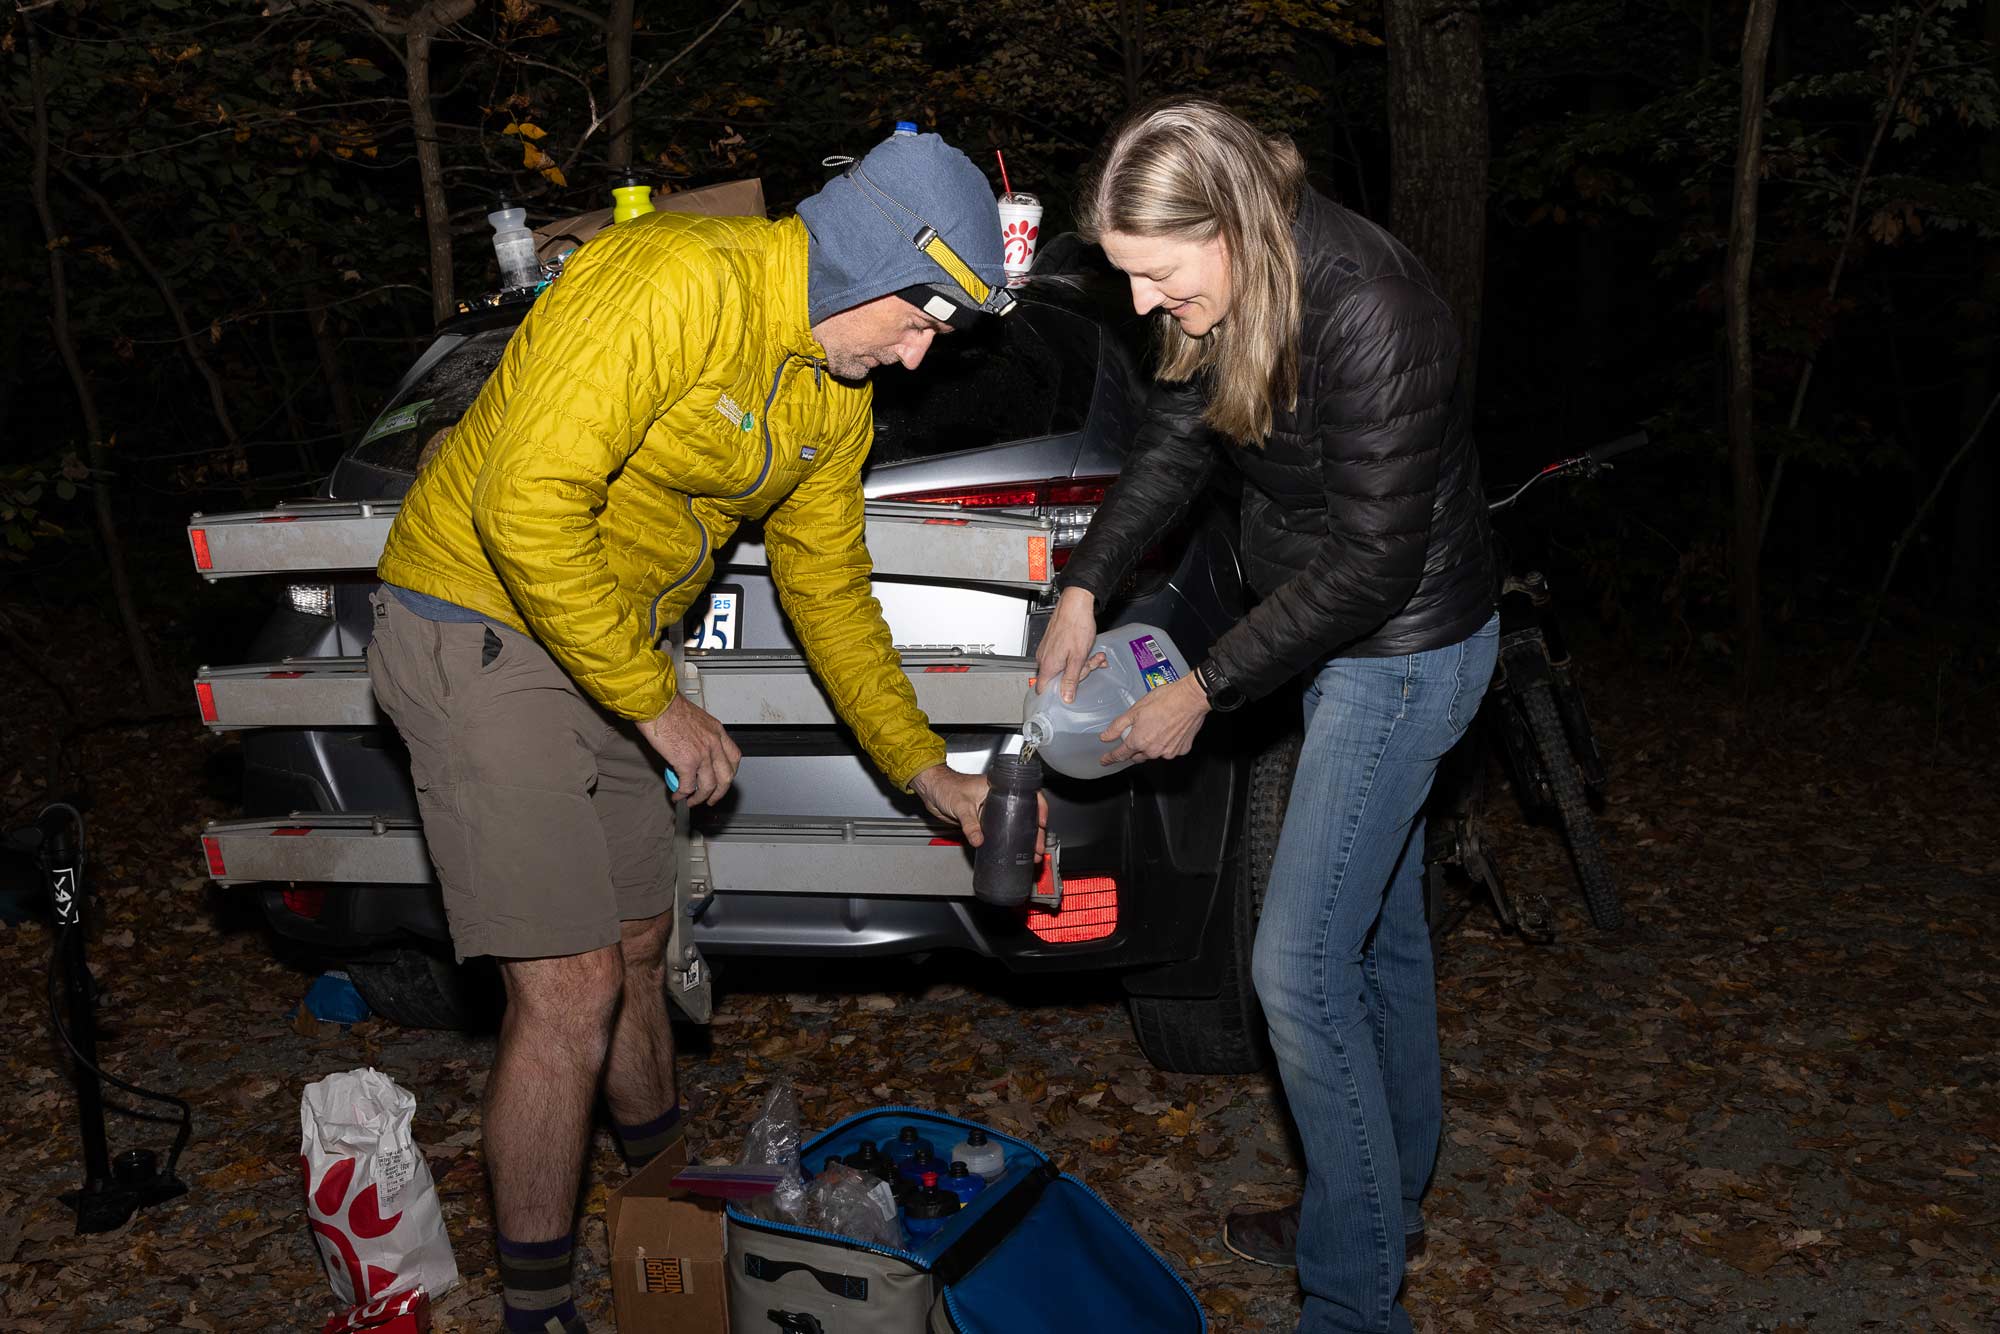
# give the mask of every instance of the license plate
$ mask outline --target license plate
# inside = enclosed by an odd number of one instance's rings
[[[691,624],[689,636],[684,643],[685,648],[707,650],[728,650],[736,647],[740,638],[740,619],[743,596],[742,587],[718,584],[710,589],[707,609],[698,622]]]

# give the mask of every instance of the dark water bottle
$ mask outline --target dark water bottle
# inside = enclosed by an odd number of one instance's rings
[[[900,1164],[897,1171],[913,1181],[921,1181],[925,1174],[942,1175],[947,1169],[947,1164],[926,1144],[920,1144],[910,1158]]]
[[[914,1194],[904,1207],[905,1223],[910,1236],[915,1240],[922,1241],[935,1235],[961,1206],[959,1197],[947,1190],[939,1188],[936,1173],[927,1173],[922,1183],[916,1186]]]
[[[1043,781],[1042,765],[1035,758],[995,754],[986,771],[991,787],[982,809],[981,826],[983,841],[975,855],[973,889],[976,898],[989,905],[1010,908],[1024,904],[1033,893],[1037,871],[1036,841],[1038,824],[1038,797]]]
[[[896,1136],[881,1143],[881,1154],[892,1167],[899,1168],[913,1157],[920,1148],[928,1152],[935,1152],[934,1147],[929,1140],[923,1138],[915,1128],[906,1126],[899,1130]]]
[[[938,1186],[953,1193],[964,1203],[969,1203],[971,1199],[985,1189],[987,1183],[981,1175],[971,1171],[963,1161],[953,1161],[949,1173],[938,1181]]]

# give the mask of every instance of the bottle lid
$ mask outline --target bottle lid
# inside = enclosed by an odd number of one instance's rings
[[[905,1127],[899,1130],[897,1138],[901,1143],[914,1143],[918,1138],[918,1131],[913,1127]]]
[[[966,1141],[970,1146],[984,1146],[988,1141],[987,1133],[983,1129],[975,1128],[969,1131]]]
[[[915,121],[896,121],[893,133],[900,135],[915,135],[919,131]]]
[[[949,1175],[953,1177],[963,1177],[971,1174],[967,1164],[962,1161],[955,1160],[950,1164]]]
[[[922,1185],[928,1189],[935,1189],[938,1181],[938,1176],[936,1172],[932,1171],[928,1171],[922,1174]]]

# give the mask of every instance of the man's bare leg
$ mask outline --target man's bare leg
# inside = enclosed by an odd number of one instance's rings
[[[623,966],[623,998],[612,1033],[604,1080],[605,1095],[623,1152],[629,1161],[642,1164],[679,1135],[679,1114],[673,1042],[665,994],[666,971],[665,954],[671,921],[669,913],[621,924],[620,948]]]
[[[506,961],[500,967],[509,997],[499,1036],[499,1050],[484,1093],[483,1142],[501,1236],[526,1243],[567,1235],[572,1225],[596,1089],[621,995],[623,968],[620,947],[610,946],[584,954],[555,958]]]

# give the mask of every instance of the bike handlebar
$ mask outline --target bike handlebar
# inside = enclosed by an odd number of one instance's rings
[[[1588,449],[1585,453],[1550,464],[1503,498],[1488,503],[1489,512],[1497,513],[1510,507],[1538,482],[1550,477],[1579,474],[1593,475],[1611,459],[1640,448],[1650,442],[1647,433],[1641,430]]]
[[[1603,463],[1611,459],[1642,447],[1650,442],[1647,432],[1639,431],[1591,448],[1586,453],[1586,457],[1597,463]]]

